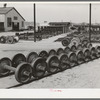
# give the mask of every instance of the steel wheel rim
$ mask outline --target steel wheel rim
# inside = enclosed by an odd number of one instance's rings
[[[57,55],[61,55],[59,54],[64,53],[64,50],[61,48],[60,47],[57,51]]]
[[[42,57],[45,61],[47,59],[48,55],[49,54],[45,51],[41,51],[39,54],[39,57]]]
[[[2,68],[5,64],[11,66],[12,64],[11,65],[11,60],[10,59],[5,57],[6,58],[2,58],[0,61],[0,76],[4,76],[9,74],[11,72],[9,70]]]
[[[60,59],[60,64],[61,70],[65,70],[69,68],[70,68],[69,60],[67,55],[64,54],[60,56],[59,61]],[[66,62],[66,64],[64,63],[62,62]]]
[[[57,67],[52,66],[51,67],[52,63],[56,63],[59,64],[59,60],[57,56],[52,56],[48,59],[47,60],[47,67],[48,67],[47,71],[50,73],[56,73],[57,72],[59,68]]]
[[[22,63],[20,64],[19,64],[17,68],[15,73],[15,77],[18,82],[21,83],[26,83],[30,81],[32,74],[32,68],[30,64],[26,63]],[[28,76],[22,75],[24,74],[22,73],[26,70],[31,74]],[[22,66],[21,69],[19,66]]]
[[[64,52],[68,54],[70,52],[70,48],[68,47],[67,46],[64,50]]]
[[[53,49],[49,51],[49,56],[52,55],[56,55],[56,51]]]
[[[39,78],[43,77],[45,73],[47,68],[47,64],[46,64],[45,60],[40,57],[38,58],[34,61],[32,62],[33,72],[33,76]]]
[[[84,55],[82,51],[80,51],[77,55],[78,64],[79,63],[83,63],[85,59],[84,60]]]

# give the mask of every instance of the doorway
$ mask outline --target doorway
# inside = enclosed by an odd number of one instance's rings
[[[12,22],[12,30],[17,31],[19,31],[19,22]]]

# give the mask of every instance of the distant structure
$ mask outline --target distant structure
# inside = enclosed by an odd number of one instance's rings
[[[58,26],[68,26],[72,23],[68,22],[50,22],[49,25]]]
[[[23,30],[24,28],[24,24],[25,20],[17,10],[13,7],[7,7],[6,8],[7,4],[4,4],[4,7],[0,7],[0,31],[12,31],[10,30],[15,31]]]
[[[30,22],[26,21],[24,22],[25,30],[34,30],[34,22]],[[36,31],[37,29],[40,24],[38,23],[36,23]]]
[[[69,22],[50,22],[49,25],[51,26],[60,28],[60,29],[63,33],[67,33],[69,29],[69,26],[72,24]]]

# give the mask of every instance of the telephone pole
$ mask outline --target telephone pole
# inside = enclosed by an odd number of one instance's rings
[[[89,41],[91,44],[91,2],[89,5]]]
[[[33,7],[34,11],[33,9],[34,12],[34,42],[36,42],[36,6],[34,2]]]

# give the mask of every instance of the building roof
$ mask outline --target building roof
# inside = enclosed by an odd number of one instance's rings
[[[79,24],[80,25],[76,24],[78,25],[73,25],[77,27],[82,26],[89,27],[89,24],[85,25]],[[91,24],[91,27],[96,27],[96,28],[100,27],[100,25],[95,25]]]
[[[9,11],[13,9],[13,7],[0,7],[0,14],[5,14],[9,12]]]
[[[0,7],[0,14],[6,14],[13,9],[21,16],[23,20],[25,20],[17,10],[13,7]]]
[[[58,23],[63,24],[67,24],[71,22],[49,22],[52,24],[60,24]]]
[[[68,22],[50,22],[49,25],[70,25],[72,23]]]

